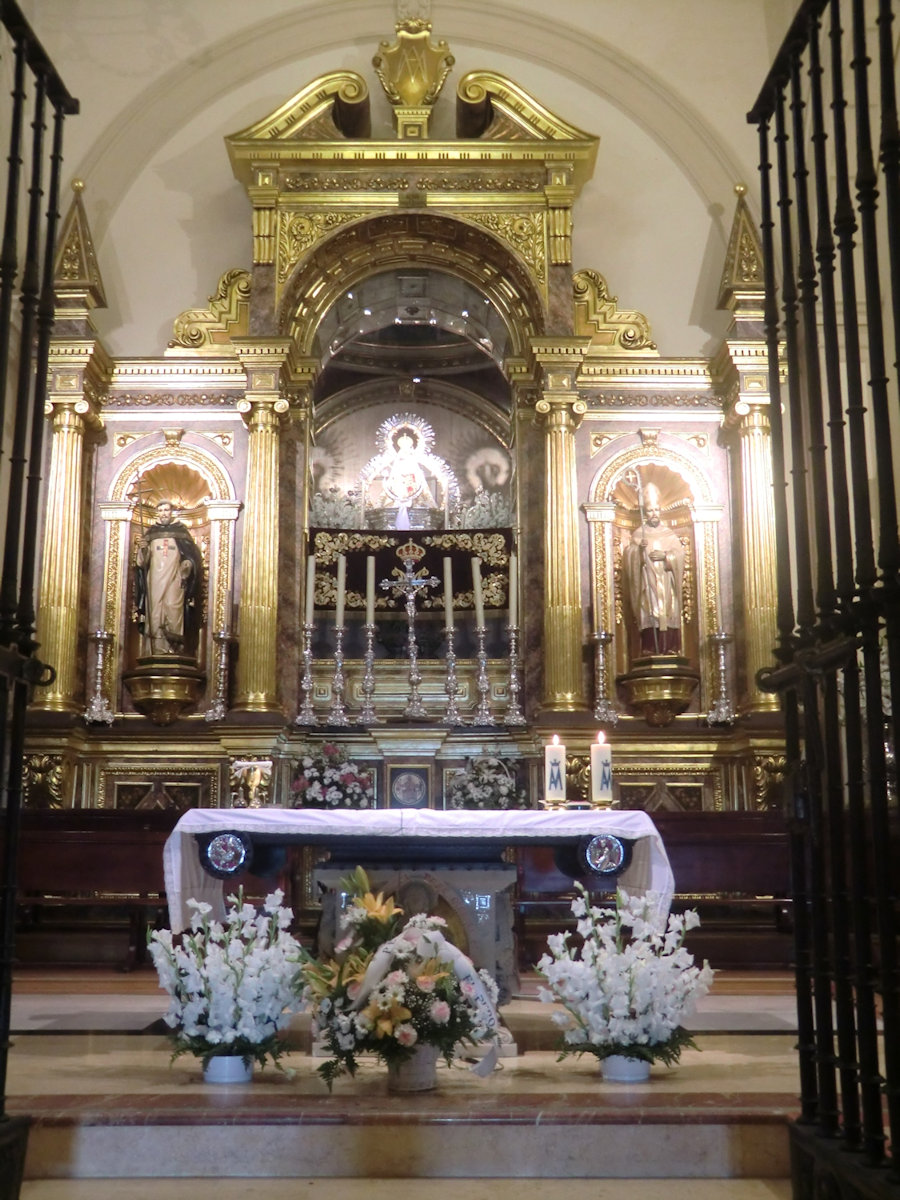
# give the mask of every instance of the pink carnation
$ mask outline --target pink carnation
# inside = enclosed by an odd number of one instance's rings
[[[404,1046],[410,1046],[414,1045],[418,1038],[417,1032],[413,1026],[409,1024],[402,1024],[396,1028],[395,1035],[398,1042]]]
[[[432,1020],[437,1024],[445,1024],[449,1021],[451,1013],[449,1004],[443,1000],[437,1000],[431,1006],[429,1010],[429,1014]]]

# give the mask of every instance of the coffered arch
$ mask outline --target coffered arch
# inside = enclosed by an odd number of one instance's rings
[[[528,359],[530,339],[545,332],[546,310],[533,277],[524,261],[486,232],[466,222],[435,213],[397,212],[350,224],[324,242],[298,264],[283,293],[277,316],[277,327],[292,338],[300,354],[327,361],[327,349],[319,344],[318,330],[328,312],[352,286],[377,273],[408,268],[426,268],[452,274],[476,289],[496,309],[508,331],[507,356]]]

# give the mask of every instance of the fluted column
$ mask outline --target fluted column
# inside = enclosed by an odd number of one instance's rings
[[[248,375],[245,399],[238,404],[249,430],[245,515],[242,550],[241,590],[238,602],[239,622],[239,645],[235,708],[246,711],[272,711],[278,709],[277,682],[277,614],[279,562],[279,447],[281,416],[288,411],[289,401],[281,395],[282,370],[289,350],[287,343],[263,340],[241,342],[237,349]]]
[[[581,339],[561,339],[551,345],[537,346],[537,357],[544,365],[544,383],[535,410],[544,419],[546,484],[544,540],[544,669],[543,708],[552,711],[578,711],[587,709],[582,666],[583,614],[578,513],[575,434],[586,408],[574,387],[581,356]]]
[[[36,689],[33,706],[44,710],[72,712],[78,708],[76,691],[84,691],[76,669],[82,564],[82,495],[84,439],[88,422],[96,419],[90,403],[82,396],[50,391],[45,412],[53,420],[47,484],[38,612],[36,624],[42,659],[56,668],[56,679],[49,687]],[[78,373],[72,372],[65,377],[73,389],[81,387]]]
[[[774,534],[775,524],[768,396],[760,400],[739,399],[733,409],[739,438],[742,509],[742,546],[745,626],[746,696],[741,699],[741,707],[756,710],[776,710],[779,706],[778,696],[761,692],[756,685],[756,673],[764,667],[771,667],[776,639],[776,579]]]

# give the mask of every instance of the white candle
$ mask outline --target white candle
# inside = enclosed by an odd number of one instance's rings
[[[476,628],[483,629],[484,625],[483,592],[482,589],[481,566],[481,559],[475,556],[472,560],[473,594],[476,619]]]
[[[374,624],[375,577],[375,557],[371,555],[367,557],[366,600],[366,624]]]
[[[599,731],[596,742],[591,745],[590,761],[591,765],[591,791],[592,803],[594,807],[602,807],[611,805],[613,800],[612,787],[611,748],[606,742],[604,733]]]
[[[339,555],[337,563],[337,593],[335,623],[338,628],[343,627],[344,623],[345,590],[346,582],[346,557],[343,555]]]
[[[444,573],[444,598],[445,620],[445,629],[453,629],[452,578],[451,557],[444,557],[443,561]]]
[[[517,556],[515,552],[511,552],[509,557],[508,612],[508,617],[509,625],[515,627],[518,620],[517,589]]]
[[[545,746],[545,783],[544,802],[547,807],[565,804],[566,798],[565,745],[561,744],[559,736],[554,734],[551,743]]]
[[[306,601],[306,610],[305,621],[307,625],[312,625],[313,621],[315,576],[315,555],[309,555],[307,562]]]

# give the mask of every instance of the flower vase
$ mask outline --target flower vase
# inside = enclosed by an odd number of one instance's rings
[[[208,1083],[221,1084],[237,1084],[250,1082],[253,1072],[253,1060],[239,1055],[214,1055],[206,1064],[203,1069],[204,1081]]]
[[[423,1044],[416,1047],[411,1057],[400,1062],[392,1062],[388,1064],[388,1091],[396,1093],[408,1093],[432,1090],[437,1087],[436,1067],[439,1054],[439,1047],[429,1044]]]
[[[649,1080],[651,1064],[648,1060],[620,1055],[608,1055],[600,1060],[600,1069],[604,1081],[624,1083],[639,1083]]]

